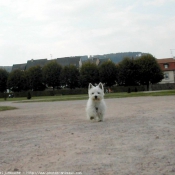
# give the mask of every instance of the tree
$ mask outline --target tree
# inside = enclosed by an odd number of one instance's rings
[[[145,54],[147,55],[143,55],[137,59],[136,60],[137,63],[139,67],[139,80],[140,84],[145,85],[147,85],[147,90],[149,90],[149,84],[151,83],[153,83],[151,84],[160,82],[163,78],[163,73],[158,63],[157,62],[155,57],[154,57],[150,54]]]
[[[116,65],[111,61],[107,61],[103,63],[102,63],[99,68],[99,73],[100,81],[103,83],[105,83],[105,85],[110,87],[111,86],[115,84],[116,84],[117,66],[116,68]]]
[[[23,71],[23,90],[25,91],[30,89],[29,79],[28,75],[28,71]]]
[[[61,76],[61,83],[63,86],[67,86],[68,88],[73,89],[79,86],[79,70],[75,67],[77,66],[71,65],[67,66],[66,66],[62,69]]]
[[[0,92],[4,92],[7,88],[7,81],[9,73],[5,70],[0,68]]]
[[[49,86],[53,87],[53,91],[55,87],[60,86],[60,76],[62,68],[61,65],[60,65],[55,61],[51,61],[51,62],[45,65],[42,70],[43,74],[43,79],[46,85],[47,84]]]
[[[42,71],[41,67],[39,66],[34,66],[27,70],[27,77],[29,85],[29,88],[34,91],[38,91],[43,90],[45,89],[45,85],[43,84]]]
[[[9,74],[9,76],[7,81],[7,85],[8,89],[13,90],[11,91],[18,92],[24,90],[25,83],[24,82],[24,71],[22,71],[18,69],[13,71]]]
[[[98,84],[99,82],[99,73],[97,65],[96,65],[93,63],[88,62],[84,64],[83,64],[80,70],[80,82],[82,87],[88,87],[89,82],[90,83],[94,84]]]
[[[119,85],[130,86],[137,85],[138,83],[138,75],[139,67],[135,60],[133,58],[125,57],[118,65],[118,73],[117,82]]]

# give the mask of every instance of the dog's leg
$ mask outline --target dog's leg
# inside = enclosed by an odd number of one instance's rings
[[[98,113],[98,122],[102,122],[103,121],[103,117],[102,113]]]
[[[95,118],[93,116],[89,115],[87,115],[88,120],[94,120]]]
[[[95,118],[92,116],[91,115],[90,120],[93,120]]]

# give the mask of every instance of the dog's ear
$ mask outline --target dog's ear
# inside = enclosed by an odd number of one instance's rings
[[[100,82],[98,86],[100,87],[98,88],[102,88],[100,89],[104,90],[103,86],[104,85]]]
[[[94,87],[91,83],[89,83],[88,90],[89,90]]]

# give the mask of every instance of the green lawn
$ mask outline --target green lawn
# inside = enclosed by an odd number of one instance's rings
[[[3,111],[16,109],[18,108],[7,106],[0,106],[0,111]]]
[[[117,98],[132,97],[139,97],[144,96],[142,97],[147,96],[164,96],[175,95],[175,90],[169,90],[165,91],[154,91],[148,92],[150,91],[140,92],[124,93],[111,93],[106,95],[106,98]]]
[[[7,98],[7,101],[25,102],[46,102],[59,101],[76,100],[84,100],[88,99],[88,94],[84,94],[82,95],[68,95],[52,96],[34,97],[33,97],[29,100],[26,99],[28,98]],[[105,97],[106,99],[111,98],[119,98],[132,97],[149,96],[160,96],[175,95],[175,90],[166,90],[168,91],[146,92],[148,91],[143,92],[139,92],[125,93],[111,93],[105,94]],[[2,98],[0,98],[0,101],[4,101],[4,99]]]

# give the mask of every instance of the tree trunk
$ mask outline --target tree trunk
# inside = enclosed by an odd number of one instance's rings
[[[149,83],[148,81],[146,85],[147,87],[147,91],[149,91]]]

